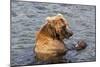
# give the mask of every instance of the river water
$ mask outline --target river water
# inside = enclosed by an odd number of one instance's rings
[[[11,64],[12,66],[19,65],[27,65],[44,64],[48,64],[44,62],[45,63],[35,61],[34,55],[35,57],[35,55],[33,51],[33,48],[35,44],[35,32],[44,24],[45,20],[45,18],[49,16],[53,16],[59,13],[63,14],[64,16],[69,22],[71,28],[74,33],[74,35],[69,39],[63,41],[65,42],[67,47],[69,48],[73,48],[73,44],[74,44],[81,39],[82,39],[87,43],[87,47],[83,50],[79,51],[74,50],[70,50],[66,53],[65,58],[67,59],[66,62],[67,63],[67,60],[69,60],[71,63],[82,62],[88,62],[95,61],[96,59],[96,55],[95,50],[96,52],[95,37],[95,33],[96,35],[95,28],[95,22],[96,24],[95,17],[95,6],[91,5],[84,5],[66,4],[49,3],[31,2],[17,1],[13,1],[11,4]]]

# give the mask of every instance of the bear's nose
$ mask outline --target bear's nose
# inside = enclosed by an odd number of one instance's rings
[[[67,32],[69,37],[73,35],[73,32],[72,31],[67,29]]]

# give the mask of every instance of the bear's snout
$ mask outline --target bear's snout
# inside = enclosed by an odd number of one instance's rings
[[[66,38],[68,38],[72,36],[73,34],[73,32],[72,31],[67,29],[66,32]]]

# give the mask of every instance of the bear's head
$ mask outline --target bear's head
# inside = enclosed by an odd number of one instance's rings
[[[63,40],[61,39],[68,38],[73,35],[73,32],[69,29],[69,25],[67,21],[67,19],[66,21],[62,14],[57,14],[56,16],[48,17],[46,18],[46,22],[42,28],[41,31],[42,33],[43,31],[44,35],[47,35],[53,38],[59,39]]]

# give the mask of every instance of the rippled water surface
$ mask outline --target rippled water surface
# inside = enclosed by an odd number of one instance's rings
[[[11,65],[26,65],[43,64],[47,64],[45,63],[35,61],[34,55],[35,57],[35,55],[33,51],[33,48],[35,44],[35,32],[44,24],[45,20],[45,18],[49,16],[53,16],[59,13],[63,14],[64,16],[69,22],[71,28],[74,33],[74,35],[68,40],[64,40],[65,43],[68,48],[72,48],[74,46],[71,44],[74,44],[81,39],[84,39],[87,44],[87,45],[86,49],[79,51],[71,50],[66,53],[65,58],[69,60],[71,62],[82,62],[91,61],[95,61],[96,57],[95,52],[96,48],[95,50],[95,6],[83,5],[62,4],[48,3],[31,2],[27,2],[15,1],[11,3]]]

